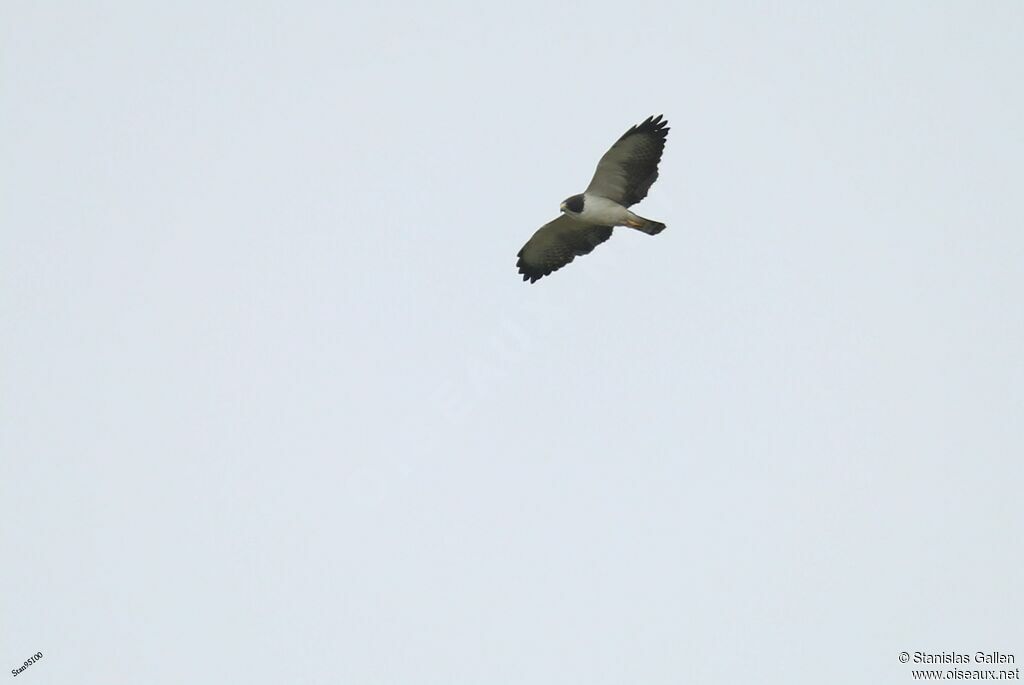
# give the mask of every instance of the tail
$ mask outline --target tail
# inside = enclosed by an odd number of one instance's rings
[[[636,215],[632,215],[636,218],[636,222],[628,221],[626,225],[641,231],[649,235],[656,235],[665,229],[667,226],[663,223],[651,220]]]

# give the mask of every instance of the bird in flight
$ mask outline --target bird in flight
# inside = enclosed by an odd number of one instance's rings
[[[639,230],[649,235],[656,235],[665,229],[665,224],[638,216],[627,208],[643,200],[658,176],[658,167],[669,131],[668,122],[660,115],[649,118],[625,132],[600,160],[592,180],[584,193],[571,196],[561,203],[562,215],[538,229],[519,252],[517,266],[525,281],[534,282],[571,262],[577,256],[585,255],[610,237],[614,226],[625,226]]]

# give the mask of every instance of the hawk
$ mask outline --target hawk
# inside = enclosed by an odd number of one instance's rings
[[[627,130],[599,161],[593,178],[584,193],[571,196],[561,203],[562,215],[538,229],[519,252],[517,266],[525,281],[534,282],[573,261],[576,256],[586,255],[612,235],[613,226],[625,226],[639,230],[649,235],[656,235],[665,229],[665,224],[638,216],[627,208],[643,200],[658,176],[658,167],[669,131],[668,122],[660,115],[651,117]]]

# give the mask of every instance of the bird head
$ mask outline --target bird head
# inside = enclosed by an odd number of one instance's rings
[[[560,206],[561,211],[568,214],[577,215],[582,213],[584,204],[584,195],[574,195],[562,202]]]

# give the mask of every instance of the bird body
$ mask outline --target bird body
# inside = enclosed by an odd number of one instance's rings
[[[517,266],[525,281],[534,282],[571,262],[577,256],[584,255],[609,238],[614,226],[626,226],[654,236],[664,230],[665,224],[640,217],[627,208],[643,199],[658,176],[658,167],[669,129],[665,120],[659,115],[630,128],[601,158],[590,184],[584,193],[569,197],[561,205],[561,215],[538,230],[519,252]]]
[[[607,198],[591,194],[585,193],[581,196],[582,200],[581,210],[573,211],[564,202],[561,209],[565,214],[583,224],[610,226],[626,226],[638,229],[649,234],[654,235],[664,229],[665,225],[639,216],[622,205]]]
[[[596,195],[586,193],[582,194],[582,206],[580,212],[572,212],[564,202],[562,211],[579,221],[612,226],[626,225],[632,213],[625,207],[618,203],[603,197]]]

